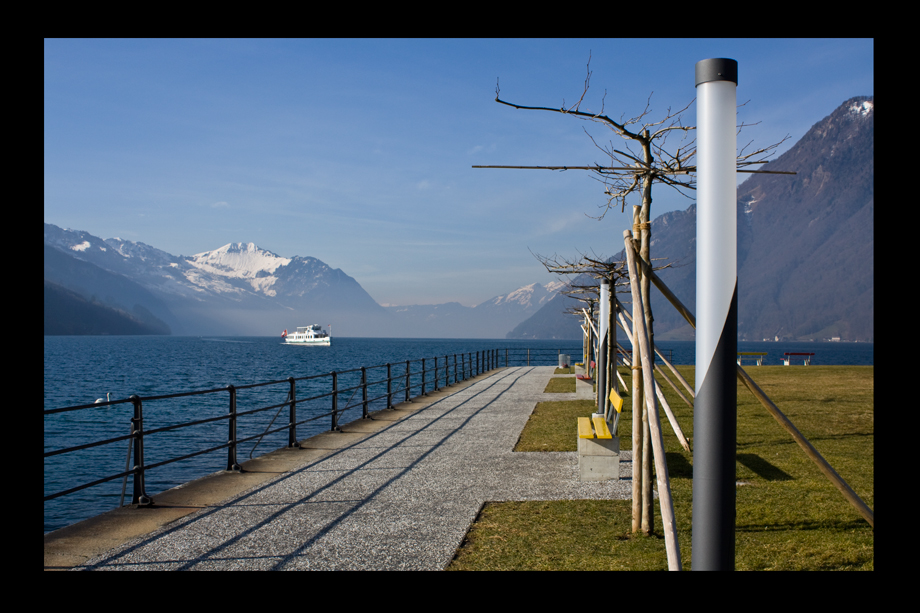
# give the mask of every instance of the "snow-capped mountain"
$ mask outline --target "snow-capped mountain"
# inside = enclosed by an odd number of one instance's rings
[[[203,298],[205,290],[190,282],[186,274],[193,268],[184,259],[142,243],[127,241],[117,238],[105,240],[83,231],[64,229],[45,223],[44,228],[44,243],[78,260],[95,265],[103,270],[122,275],[148,288],[156,288],[157,292],[178,296]]]
[[[184,262],[192,268],[184,273],[186,278],[197,286],[219,293],[252,294],[264,299],[272,299],[275,303],[288,308],[309,305],[321,306],[325,308],[344,308],[382,312],[380,307],[355,280],[339,269],[333,269],[316,258],[295,256],[291,258],[285,258],[260,248],[253,243],[231,243],[214,250],[183,258]]]
[[[270,296],[277,296],[277,291],[271,287],[279,280],[274,273],[281,267],[287,266],[293,260],[289,258],[284,258],[258,247],[253,243],[232,243],[215,250],[198,254],[184,258],[191,266],[208,275],[224,279],[238,279],[245,283],[252,291]],[[205,275],[192,274],[202,282]]]
[[[405,329],[403,336],[477,338],[504,338],[509,331],[536,312],[564,286],[565,282],[551,282],[545,286],[535,283],[517,289],[507,294],[494,297],[473,307],[467,307],[455,302],[435,305],[418,305],[385,307]]]
[[[526,311],[533,312],[538,309],[555,295],[559,290],[565,286],[565,282],[559,281],[553,281],[544,286],[538,283],[527,285],[517,289],[503,296],[497,296],[476,306],[477,309],[498,308],[522,309]]]
[[[341,325],[336,329],[347,334],[367,334],[376,329],[384,312],[353,278],[315,258],[303,257],[284,258],[249,243],[232,243],[215,250],[190,256],[176,256],[145,244],[116,238],[104,240],[83,231],[65,230],[50,224],[44,224],[45,244],[60,253],[136,283],[164,303],[173,319],[169,322],[175,334],[273,334],[287,328],[326,320],[335,315]],[[82,274],[75,277],[49,270],[49,259],[56,263],[59,259],[46,257],[45,278],[84,295],[88,286]],[[129,296],[110,282],[102,295],[108,305],[130,310],[136,293]]]

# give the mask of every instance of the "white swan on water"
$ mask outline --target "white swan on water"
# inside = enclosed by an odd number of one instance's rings
[[[96,399],[94,403],[96,404],[110,401],[110,393],[107,392],[106,397],[105,399],[101,398]]]

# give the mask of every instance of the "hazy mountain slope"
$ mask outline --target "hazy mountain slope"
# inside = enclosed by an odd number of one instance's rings
[[[77,293],[48,281],[44,281],[43,304],[44,321],[43,326],[43,335],[136,335],[169,334],[171,329],[165,324],[155,319],[149,312],[139,306],[131,313],[92,302]]]
[[[180,333],[181,323],[165,302],[143,286],[122,275],[105,270],[91,263],[73,257],[46,243],[44,247],[44,280],[81,296],[89,303],[100,305],[130,313],[159,334]]]

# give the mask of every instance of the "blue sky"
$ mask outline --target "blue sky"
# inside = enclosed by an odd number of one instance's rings
[[[86,40],[49,39],[44,42],[44,222],[100,235],[142,242],[176,255],[192,255],[233,242],[252,242],[283,257],[313,256],[352,276],[382,304],[432,304],[454,301],[471,306],[527,284],[555,280],[530,253],[576,257],[580,252],[608,256],[618,252],[632,215],[616,211],[595,222],[605,199],[602,186],[587,171],[475,170],[472,165],[587,165],[607,162],[584,130],[604,144],[612,138],[605,128],[556,113],[518,110],[494,102],[497,78],[503,99],[523,105],[557,107],[574,102],[582,93],[590,53],[591,85],[581,110],[598,111],[606,90],[605,113],[615,118],[641,113],[651,93],[651,119],[694,100],[694,63],[712,57],[730,57],[739,64],[739,120],[757,125],[743,129],[738,143],[771,144],[790,134],[780,153],[849,97],[874,94],[874,42],[870,39],[680,39]],[[689,206],[692,202],[661,185],[653,193],[652,216]],[[690,106],[685,123],[695,124],[695,106]]]

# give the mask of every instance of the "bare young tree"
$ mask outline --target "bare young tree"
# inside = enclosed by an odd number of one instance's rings
[[[660,182],[673,188],[685,197],[692,198],[688,192],[695,190],[695,170],[696,140],[691,136],[697,127],[683,124],[683,115],[694,103],[695,99],[676,111],[669,106],[661,119],[651,120],[651,93],[643,110],[636,116],[624,120],[625,114],[617,121],[605,114],[606,89],[602,101],[601,111],[595,113],[581,111],[581,105],[590,87],[591,72],[589,55],[584,89],[576,102],[568,107],[563,99],[562,107],[527,106],[500,99],[500,87],[496,85],[496,102],[518,109],[554,112],[601,124],[610,130],[615,138],[606,144],[601,144],[585,130],[586,134],[594,144],[609,160],[609,166],[548,166],[547,169],[581,169],[593,171],[594,178],[602,182],[607,200],[601,207],[603,211],[595,219],[602,219],[611,208],[618,205],[621,212],[625,211],[627,197],[637,192],[641,196],[640,208],[651,204],[651,190],[654,182]],[[749,142],[737,155],[738,172],[750,172],[746,167],[766,163],[776,148],[789,138],[788,135],[777,143],[748,152]],[[745,126],[756,125],[741,123],[738,127],[739,133]],[[615,142],[624,141],[618,149]]]

